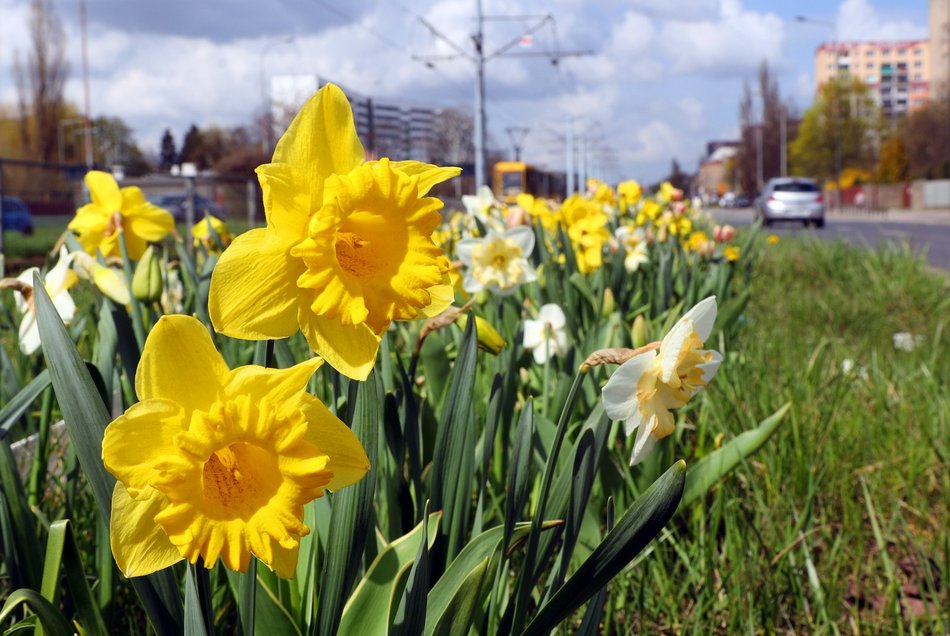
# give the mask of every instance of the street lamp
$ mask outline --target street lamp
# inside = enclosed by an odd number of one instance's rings
[[[834,176],[835,180],[835,209],[840,209],[841,200],[840,185],[840,178],[842,166],[841,137],[839,115],[839,100],[837,92],[839,87],[834,87],[832,94],[832,111],[835,154]],[[809,23],[829,27],[832,33],[832,47],[834,58],[834,80],[838,80],[840,75],[838,41],[836,23],[832,21],[807,17],[799,15],[795,17],[796,22]]]
[[[290,35],[277,40],[272,41],[263,47],[260,54],[260,81],[262,108],[261,131],[261,147],[262,155],[266,158],[271,145],[271,137],[273,133],[273,125],[271,121],[271,104],[270,93],[268,89],[266,80],[267,76],[265,70],[265,59],[268,52],[280,45],[290,43],[294,40],[294,36]]]

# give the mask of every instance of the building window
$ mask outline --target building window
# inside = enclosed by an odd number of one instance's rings
[[[874,57],[875,55],[875,51],[872,49],[866,52],[867,57]]]
[[[902,56],[906,54],[906,49],[902,48],[899,48],[898,51],[898,55]]]
[[[923,54],[923,49],[921,48],[917,48],[914,50],[914,54],[917,56],[922,56]]]
[[[874,63],[870,62],[866,63],[866,68],[869,69],[873,69],[874,67]]]
[[[920,73],[916,73],[914,76],[914,80],[917,81],[922,81],[923,79],[923,75]]]
[[[922,61],[917,61],[914,63],[914,67],[917,68],[921,68],[923,65]]]
[[[889,55],[890,53],[890,49],[888,48],[882,48],[881,51],[882,55]]]
[[[830,70],[834,70],[835,68],[835,64],[831,63],[830,62],[827,66],[827,69]]]
[[[866,83],[873,84],[877,82],[877,76],[873,74],[868,74],[865,79]]]

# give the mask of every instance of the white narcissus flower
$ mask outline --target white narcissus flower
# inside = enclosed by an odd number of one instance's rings
[[[479,220],[487,229],[500,232],[504,230],[506,226],[505,222],[500,218],[492,214],[494,208],[500,208],[500,204],[496,199],[490,187],[486,185],[482,185],[477,191],[475,195],[462,195],[462,202],[468,213]]]
[[[66,248],[62,246],[58,261],[46,275],[44,286],[56,310],[67,326],[75,315],[75,304],[67,290],[76,282],[76,274],[70,268],[72,257]],[[19,342],[21,351],[29,356],[40,348],[40,335],[35,313],[35,306],[32,291],[35,273],[40,271],[34,266],[22,272],[17,278],[25,292],[15,291],[16,307],[23,315],[19,329]]]
[[[532,228],[522,226],[499,233],[490,230],[485,238],[480,239],[470,238],[460,240],[456,246],[458,258],[468,268],[462,285],[467,293],[476,293],[485,289],[503,296],[513,294],[521,284],[536,281],[537,274],[527,259],[534,249],[535,237]]]
[[[624,249],[624,263],[626,271],[630,273],[637,271],[642,264],[649,262],[649,258],[646,238],[646,234],[642,228],[632,229],[625,225],[621,225],[616,231],[615,236],[621,243]]]
[[[545,304],[540,308],[537,320],[525,320],[524,326],[523,345],[525,349],[532,350],[535,362],[543,365],[551,356],[555,355],[563,357],[567,353],[568,343],[566,332],[566,318],[561,308],[555,304]]]
[[[679,320],[661,342],[658,352],[653,350],[638,354],[619,366],[603,388],[602,394],[605,411],[613,420],[624,420],[628,436],[637,431],[630,465],[638,464],[652,449],[656,441],[670,435],[674,429],[675,421],[671,410],[684,406],[691,397],[710,382],[723,359],[717,351],[701,349],[712,330],[717,312],[716,297],[709,297],[697,304]]]

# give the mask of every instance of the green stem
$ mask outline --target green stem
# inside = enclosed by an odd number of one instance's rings
[[[140,351],[144,349],[144,345],[146,337],[143,321],[142,307],[132,292],[132,283],[133,271],[131,262],[128,253],[127,246],[123,230],[119,229],[118,233],[124,273],[130,294],[130,301],[132,309],[132,324],[137,343]]]
[[[589,369],[582,367],[576,375],[561,413],[549,453],[542,478],[538,501],[531,523],[523,566],[514,602],[513,623],[510,633],[519,634],[523,630],[527,616],[527,608],[534,582],[534,575],[537,570],[536,561],[540,534],[550,490],[562,444],[566,436],[567,428],[580,387]]]
[[[29,481],[28,492],[28,501],[31,508],[38,505],[40,501],[43,482],[45,481],[46,469],[48,465],[49,445],[49,434],[52,409],[52,399],[53,395],[52,386],[48,386],[43,393],[40,420]]]

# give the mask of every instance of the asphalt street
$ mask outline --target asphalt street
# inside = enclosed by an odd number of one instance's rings
[[[880,212],[855,212],[831,213],[827,215],[825,227],[821,229],[805,228],[798,222],[776,222],[767,230],[781,236],[809,236],[823,240],[842,240],[865,246],[879,246],[892,243],[907,244],[916,251],[925,252],[929,263],[935,267],[950,271],[950,211],[905,211],[893,210]],[[725,209],[714,208],[707,210],[717,222],[731,224],[737,227],[751,225],[753,218],[753,210],[749,208],[737,209]]]

